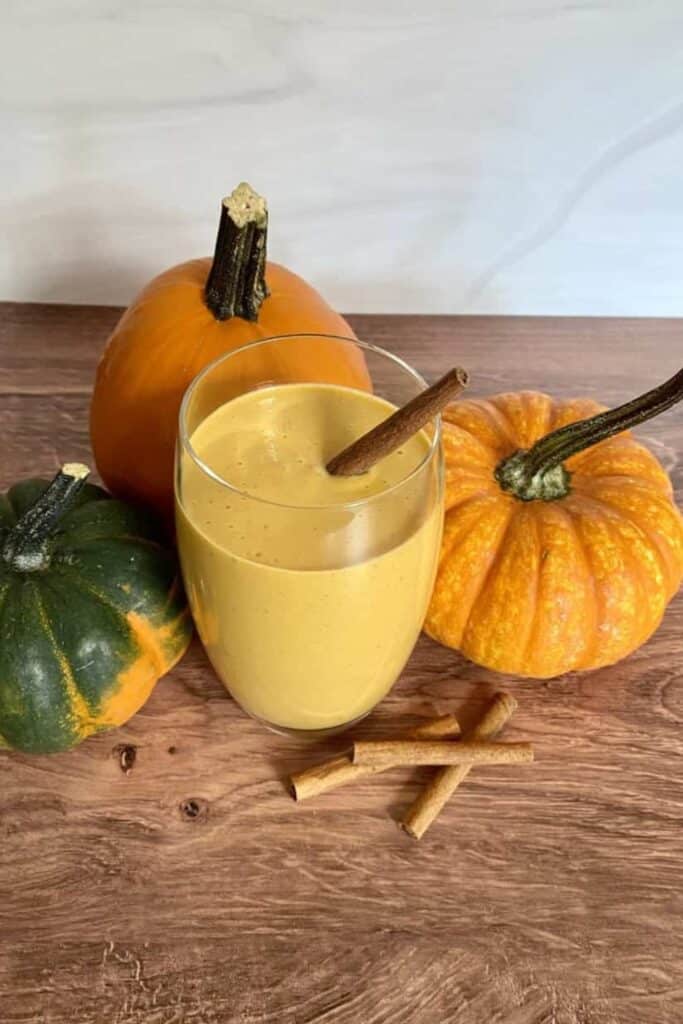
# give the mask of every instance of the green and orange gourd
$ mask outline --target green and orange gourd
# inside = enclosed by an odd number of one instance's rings
[[[149,515],[110,497],[105,491],[86,482],[88,469],[80,464],[65,465],[52,480],[28,479],[16,484],[0,498],[0,745],[31,753],[48,753],[68,749],[90,735],[126,722],[145,702],[158,679],[180,659],[190,642],[192,628],[174,553],[162,543],[159,528]]]

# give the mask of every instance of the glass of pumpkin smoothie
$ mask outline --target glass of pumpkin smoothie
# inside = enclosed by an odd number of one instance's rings
[[[329,336],[299,335],[268,339],[237,349],[209,366],[190,385],[181,407],[176,466],[176,510],[178,541],[185,584],[198,630],[214,669],[232,696],[248,713],[277,731],[314,736],[344,728],[366,715],[387,693],[402,671],[419,634],[434,581],[442,527],[443,468],[438,420],[360,476],[331,476],[324,467],[331,458],[425,388],[425,381],[403,361],[371,345]]]

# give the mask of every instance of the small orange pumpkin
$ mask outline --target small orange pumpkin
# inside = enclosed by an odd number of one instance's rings
[[[428,634],[486,668],[530,677],[549,678],[569,671],[610,665],[634,651],[652,635],[683,579],[683,520],[673,501],[671,481],[656,458],[624,431],[683,399],[683,369],[666,384],[610,412],[590,400],[558,400],[533,392],[500,395],[488,400],[466,400],[453,405],[445,412],[443,431],[446,466],[446,518],[440,566],[425,626]]]
[[[267,203],[243,182],[223,201],[214,257],[181,263],[153,279],[129,307],[112,333],[98,368],[91,407],[91,442],[99,474],[114,495],[154,507],[168,519],[173,515],[173,462],[179,409],[184,392],[196,374],[216,358],[250,342],[277,335],[315,333],[355,338],[350,327],[309,284],[282,266],[266,262]],[[343,343],[321,347],[303,338],[291,346],[286,363],[255,351],[249,367],[259,380],[270,375],[277,380],[317,380],[364,388],[370,383],[361,350]],[[248,380],[235,382],[247,386]]]

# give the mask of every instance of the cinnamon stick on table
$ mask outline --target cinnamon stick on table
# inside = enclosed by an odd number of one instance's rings
[[[467,778],[472,765],[444,766],[437,771],[404,815],[400,823],[402,829],[413,838],[419,840],[438,816],[443,808],[461,783]],[[466,740],[489,740],[499,733],[517,708],[517,702],[511,694],[499,691],[494,697],[492,702],[477,724],[467,733]]]
[[[354,764],[349,755],[345,754],[290,776],[290,791],[295,800],[300,801],[349,783],[363,777],[383,771],[385,767]],[[428,721],[406,732],[405,739],[436,739],[448,737],[454,738],[460,735],[460,726],[455,716],[449,714]]]
[[[428,740],[386,741],[355,742],[353,749],[353,762],[357,764],[386,767],[408,765],[439,765],[529,763],[533,760],[533,746],[529,743],[501,743],[481,741],[470,741],[454,743]]]

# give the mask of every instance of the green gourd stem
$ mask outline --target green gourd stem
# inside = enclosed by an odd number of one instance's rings
[[[267,203],[244,181],[223,201],[213,261],[205,287],[205,302],[215,318],[221,321],[237,316],[252,322],[257,320],[261,304],[268,295],[265,277],[268,218]]]
[[[517,451],[502,461],[495,470],[495,476],[502,489],[525,501],[536,500],[555,500],[569,494],[570,476],[563,463],[571,457],[596,444],[658,415],[683,399],[683,368],[665,383],[614,409],[603,412],[585,420],[569,424],[543,437],[530,449]]]
[[[64,465],[42,494],[5,535],[2,551],[2,559],[11,568],[18,572],[42,571],[49,566],[49,541],[63,516],[73,508],[76,499],[85,484],[90,471],[82,464],[75,463]]]

